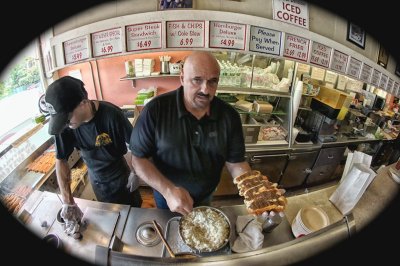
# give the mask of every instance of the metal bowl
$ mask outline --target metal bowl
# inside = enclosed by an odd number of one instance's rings
[[[45,243],[47,243],[52,246],[56,248],[62,248],[62,242],[60,238],[57,235],[53,234],[47,234],[43,239]]]
[[[229,220],[227,216],[220,210],[216,208],[207,206],[200,206],[194,208],[188,215],[182,216],[179,222],[179,235],[182,241],[191,249],[196,253],[209,252],[214,252],[219,250],[223,248],[228,244],[231,233],[231,225]],[[189,235],[192,237],[196,235],[205,236],[205,238],[200,237],[196,239],[199,240],[199,243],[194,244],[186,235],[183,231],[187,229],[184,228],[189,226],[192,226],[191,231]],[[219,231],[223,239],[216,239],[216,245],[212,245],[209,247],[208,243],[202,242],[204,240],[212,240],[216,236]],[[200,222],[193,221],[194,216],[195,214],[207,218]],[[220,226],[225,228],[214,228],[218,224],[216,218],[220,221]],[[217,230],[210,233],[208,230],[212,228]],[[203,227],[208,224],[213,226],[207,228]],[[223,229],[227,230],[221,232]]]

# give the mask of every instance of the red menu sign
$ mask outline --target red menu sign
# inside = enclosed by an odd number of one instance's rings
[[[88,37],[86,36],[83,36],[67,41],[63,43],[64,53],[65,63],[68,64],[73,63],[84,60],[89,58],[89,52],[88,45],[89,47]]]
[[[246,34],[246,25],[242,24],[231,23],[214,21],[210,21],[209,28],[209,48],[220,48],[233,49],[244,50],[246,41],[245,42]]]
[[[335,49],[333,55],[332,60],[331,69],[338,72],[345,73],[349,56],[348,55],[343,53],[336,50]]]
[[[367,64],[363,63],[361,70],[361,72],[360,79],[365,82],[368,83],[370,82],[371,77],[373,69],[372,67]]]
[[[162,48],[161,42],[162,38],[162,26],[161,22],[154,22],[150,23],[138,24],[126,26],[126,31],[127,51],[133,51],[154,49],[158,49]]]
[[[347,74],[350,76],[357,78],[359,78],[360,73],[361,69],[362,62],[361,61],[356,59],[352,57],[351,57],[349,62],[349,66],[347,70]]]
[[[113,28],[115,29],[111,29],[98,32],[94,33],[91,35],[92,41],[92,45],[93,57],[102,56],[113,54],[120,53],[122,52],[121,33],[121,28]]]
[[[330,47],[317,42],[313,42],[312,44],[311,53],[310,63],[328,68],[329,67],[330,59],[332,51],[332,48]]]
[[[284,56],[290,58],[296,59],[307,63],[308,57],[309,46],[310,40],[305,38],[294,35],[288,34],[286,34],[283,57]]]
[[[167,37],[166,46],[168,48],[201,48],[205,47],[205,21],[198,21],[195,20],[191,21],[166,21],[166,39]]]

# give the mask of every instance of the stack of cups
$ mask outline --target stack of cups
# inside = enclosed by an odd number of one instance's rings
[[[324,210],[316,206],[308,206],[300,209],[292,223],[292,229],[293,235],[297,238],[311,233],[319,230],[329,225],[330,224],[328,216]]]

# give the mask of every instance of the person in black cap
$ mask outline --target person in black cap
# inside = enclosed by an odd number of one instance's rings
[[[132,125],[122,112],[120,108],[109,102],[89,100],[88,95],[81,80],[69,76],[65,76],[53,82],[46,91],[45,96],[46,105],[50,115],[48,134],[54,135],[56,151],[56,174],[64,204],[60,215],[66,222],[66,233],[72,235],[79,232],[79,226],[82,216],[82,212],[75,202],[70,189],[71,174],[67,160],[75,148],[79,150],[82,158],[88,167],[89,178],[95,194],[98,201],[129,205],[133,207],[141,207],[142,200],[138,190],[139,180],[130,162],[126,161],[124,157],[130,154],[127,148],[132,130]]]

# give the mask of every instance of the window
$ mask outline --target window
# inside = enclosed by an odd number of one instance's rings
[[[38,106],[39,97],[44,93],[40,72],[40,63],[38,53],[36,47],[35,42],[32,42],[19,54],[1,74],[0,79],[0,113],[2,114],[0,120],[0,145],[6,141],[19,130],[22,130],[33,122],[33,117],[40,112]]]

